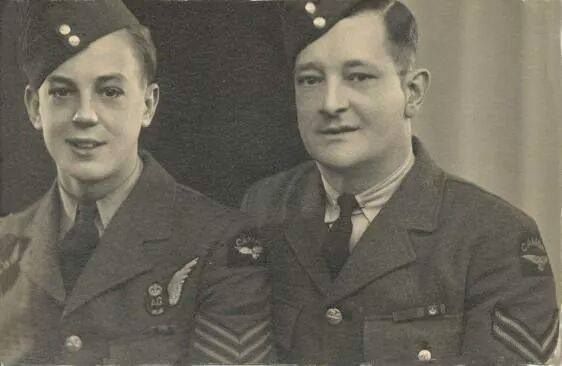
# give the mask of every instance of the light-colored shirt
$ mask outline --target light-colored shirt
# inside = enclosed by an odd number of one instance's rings
[[[100,238],[118,209],[127,197],[140,177],[143,167],[142,159],[139,157],[133,171],[125,181],[114,190],[102,198],[96,201],[96,205],[98,210],[98,215],[95,220],[95,224],[98,230]],[[63,188],[59,181],[57,184],[62,204],[59,232],[59,239],[62,239],[74,224],[78,203],[78,199],[74,197]]]
[[[415,158],[411,151],[404,163],[395,171],[389,176],[381,182],[354,196],[359,204],[359,209],[354,210],[351,217],[353,228],[350,240],[350,250],[351,252],[369,225],[375,218],[386,203],[398,188],[404,178],[413,166]],[[322,182],[326,192],[327,202],[326,202],[324,222],[330,226],[337,220],[340,214],[340,209],[337,203],[337,199],[341,193],[337,192],[327,181],[322,175]]]

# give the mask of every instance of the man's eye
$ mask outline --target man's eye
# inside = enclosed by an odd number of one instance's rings
[[[317,84],[321,82],[322,80],[322,78],[318,76],[301,76],[297,77],[297,84],[300,85],[308,86]]]
[[[352,73],[346,78],[350,81],[357,82],[361,82],[375,78],[373,75],[365,73]]]
[[[102,94],[106,97],[112,98],[116,98],[124,94],[124,93],[121,89],[114,87],[106,87],[102,89]]]
[[[59,98],[68,97],[72,92],[72,90],[68,88],[51,88],[48,93],[53,96],[57,98]]]

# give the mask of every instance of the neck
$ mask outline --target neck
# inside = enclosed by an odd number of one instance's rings
[[[383,185],[385,181],[403,167],[413,155],[411,144],[405,148],[393,152],[392,159],[385,158],[378,161],[370,161],[347,168],[343,169],[332,168],[318,163],[319,170],[324,178],[330,186],[340,193],[350,193],[356,195],[369,189],[376,186]]]
[[[136,153],[133,161],[128,164],[128,169],[124,169],[117,174],[99,181],[86,181],[77,179],[58,170],[58,179],[61,186],[69,195],[79,201],[96,201],[103,198],[115,190],[132,176],[138,167],[140,162],[140,158]]]

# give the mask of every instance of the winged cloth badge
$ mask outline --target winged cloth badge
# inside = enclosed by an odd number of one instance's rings
[[[174,306],[178,304],[183,290],[183,286],[193,268],[197,263],[199,258],[197,257],[186,264],[180,269],[173,274],[171,279],[166,287],[160,282],[152,282],[147,288],[145,294],[145,305],[146,309],[150,315],[156,316],[164,314],[167,308]]]
[[[228,261],[229,266],[237,267],[241,266],[261,264],[262,266],[265,262],[265,252],[264,247],[253,232],[242,232],[234,239],[229,248]]]
[[[183,285],[185,281],[188,277],[193,268],[197,263],[199,258],[198,257],[184,265],[179,271],[175,272],[167,287],[168,297],[168,304],[171,306],[175,306],[179,301],[183,289]]]
[[[19,263],[28,246],[29,238],[21,238],[12,234],[8,234],[0,238],[0,295],[7,292],[14,284],[19,274]]]
[[[526,240],[522,240],[520,247],[520,257],[522,272],[524,275],[533,276],[538,276],[550,274],[550,268],[549,261],[546,250],[542,241],[538,235],[534,235],[526,238]]]

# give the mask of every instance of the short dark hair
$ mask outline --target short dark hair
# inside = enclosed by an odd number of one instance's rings
[[[137,24],[126,27],[125,29],[130,36],[133,42],[133,46],[137,54],[137,56],[142,67],[145,79],[149,84],[155,81],[157,68],[157,63],[156,48],[152,39],[150,30],[146,27],[140,24]]]
[[[381,14],[387,31],[388,50],[398,68],[400,73],[404,73],[414,68],[417,49],[418,37],[417,23],[413,14],[404,4],[399,1],[393,0],[365,0],[352,8],[347,16],[352,16],[369,10],[373,10]]]

